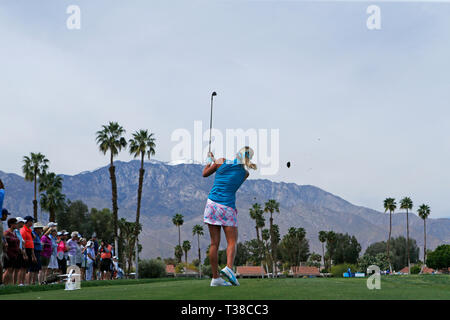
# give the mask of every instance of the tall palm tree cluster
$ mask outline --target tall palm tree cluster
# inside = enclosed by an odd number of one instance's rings
[[[260,250],[261,264],[265,263],[266,270],[268,273],[268,264],[272,264],[273,278],[277,273],[277,247],[280,240],[278,225],[273,223],[273,215],[275,212],[280,213],[279,204],[276,200],[271,199],[264,203],[264,210],[259,203],[254,203],[249,210],[250,218],[255,221],[255,227],[257,239]],[[264,213],[269,213],[269,229],[263,229],[265,226],[265,220]]]
[[[395,198],[386,198],[384,201],[384,205],[385,213],[389,212],[389,231],[387,245],[387,256],[389,263],[389,267],[392,272],[391,258],[390,253],[390,247],[392,228],[392,216],[397,208],[397,204]],[[410,271],[410,255],[409,224],[409,211],[413,209],[413,202],[410,197],[405,197],[400,200],[400,209],[406,210],[406,226],[407,244],[406,248],[407,252],[407,263]],[[426,220],[430,214],[431,211],[429,205],[423,204],[419,206],[417,212],[418,216],[423,219],[424,223],[424,264],[426,264]]]
[[[176,259],[178,263],[180,263],[184,252],[185,258],[185,264],[188,265],[188,253],[191,249],[191,243],[189,240],[185,240],[181,244],[181,227],[184,222],[184,215],[177,213],[172,217],[172,222],[178,229],[178,244],[175,248],[174,254]],[[197,236],[198,254],[199,268],[201,274],[201,257],[200,236],[204,236],[204,230],[202,225],[197,224],[192,227],[192,234],[194,237]]]
[[[110,156],[110,163],[109,170],[112,189],[112,200],[115,248],[118,249],[118,223],[117,186],[117,181],[115,173],[114,159],[122,150],[129,146],[129,153],[135,158],[139,157],[141,163],[139,171],[139,180],[137,194],[137,200],[136,219],[133,226],[134,232],[134,237],[129,241],[129,245],[135,247],[136,269],[136,277],[138,270],[138,236],[141,230],[140,223],[141,202],[144,176],[145,171],[144,166],[144,161],[146,157],[149,159],[155,154],[155,147],[156,147],[154,134],[142,129],[134,132],[128,142],[124,137],[125,133],[125,129],[116,122],[110,122],[106,125],[103,125],[101,130],[97,131],[96,136],[96,141],[101,152]],[[40,203],[42,210],[49,212],[49,220],[55,222],[55,213],[64,203],[66,197],[62,193],[62,178],[54,173],[48,171],[49,160],[42,153],[31,153],[30,155],[23,158],[23,165],[22,169],[26,180],[34,183],[33,215],[37,221],[38,215],[38,210],[37,191],[41,192],[40,197]]]
[[[30,153],[30,156],[24,156],[22,170],[26,181],[33,182],[34,186],[33,211],[33,216],[35,220],[38,220],[38,206],[37,193],[40,192],[40,205],[42,210],[49,213],[49,221],[55,221],[55,212],[64,205],[65,196],[62,192],[62,177],[52,172],[48,172],[50,161],[41,153]]]
[[[110,157],[110,163],[109,170],[112,189],[112,201],[114,228],[114,234],[115,248],[118,248],[118,217],[117,194],[117,184],[115,172],[114,159],[121,151],[129,145],[129,153],[135,158],[140,157],[141,163],[139,173],[139,180],[137,194],[137,205],[135,227],[134,237],[129,244],[135,247],[136,271],[136,276],[138,276],[138,237],[140,230],[140,214],[144,173],[145,173],[144,164],[145,156],[150,160],[151,156],[155,155],[155,149],[156,147],[154,134],[146,130],[142,129],[137,131],[132,134],[132,138],[127,142],[124,136],[126,130],[116,122],[109,122],[108,125],[103,125],[101,130],[97,131],[96,136],[96,141],[101,152],[105,155],[109,153]]]

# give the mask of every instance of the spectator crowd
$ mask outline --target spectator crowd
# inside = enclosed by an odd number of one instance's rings
[[[8,210],[3,208],[4,186],[0,179],[0,207],[1,213],[0,232],[1,236],[0,251],[0,281],[5,285],[16,285],[20,286],[38,284],[44,284],[62,281],[67,272],[68,267],[75,266],[80,268],[82,280],[109,280],[123,277],[123,272],[118,263],[118,257],[114,255],[115,250],[113,245],[104,240],[98,241],[95,232],[88,238],[81,235],[76,231],[58,230],[57,222],[49,222],[46,226],[35,220],[32,216],[18,217],[12,217]],[[7,227],[4,232],[3,224],[6,220]]]

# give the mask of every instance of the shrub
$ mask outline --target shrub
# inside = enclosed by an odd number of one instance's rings
[[[180,263],[176,265],[175,268],[175,272],[178,273],[183,273],[184,271],[184,264],[182,263]]]
[[[415,266],[412,266],[410,270],[410,274],[419,274],[421,270],[421,266],[417,265],[413,265]]]
[[[212,270],[210,265],[202,265],[201,271],[202,269],[202,275],[205,276],[209,276],[211,279],[212,275]]]
[[[160,260],[155,259],[151,259],[149,260],[140,260],[139,265],[139,277],[142,278],[156,278],[165,277],[166,275],[166,265]]]
[[[200,264],[198,259],[194,259],[193,261],[192,259],[192,265],[194,265],[196,267],[200,266],[198,265]]]
[[[427,254],[427,258],[426,262],[429,267],[435,269],[448,269],[449,266],[450,268],[450,245],[440,245],[433,251]]]
[[[350,268],[352,273],[357,271],[357,269],[356,265],[343,263],[345,264],[341,264],[337,265],[331,267],[331,272],[334,277],[343,277],[343,274]]]

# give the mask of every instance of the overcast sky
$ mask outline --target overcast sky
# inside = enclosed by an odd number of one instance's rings
[[[27,1],[0,1],[0,104],[1,108],[0,171],[21,173],[22,157],[32,152],[42,152],[50,159],[52,172],[71,174],[94,169],[109,163],[95,145],[95,132],[109,121],[118,121],[127,131],[127,139],[135,129],[146,128],[155,133],[157,140],[156,160],[169,161],[174,142],[169,138],[175,129],[184,128],[193,132],[194,120],[202,120],[204,129],[209,127],[209,100],[211,91],[216,90],[214,127],[221,130],[231,128],[280,129],[280,171],[271,180],[316,185],[355,204],[381,210],[385,197],[411,196],[416,206],[426,202],[432,208],[432,217],[450,217],[450,169],[450,136],[449,131],[450,107],[450,3],[380,3],[382,30],[371,31],[366,28],[366,6],[377,2],[220,1],[136,1],[89,0]],[[74,3],[81,8],[81,30],[68,30],[66,8]],[[130,156],[124,151],[118,159],[129,162]],[[288,160],[293,164],[289,170],[285,165]]]

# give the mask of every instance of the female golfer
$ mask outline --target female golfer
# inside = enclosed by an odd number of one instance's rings
[[[211,281],[211,286],[221,286],[240,285],[232,269],[236,251],[236,245],[238,236],[237,221],[237,212],[235,204],[235,193],[250,174],[247,169],[256,169],[256,165],[250,162],[254,153],[252,149],[247,146],[238,151],[235,160],[227,160],[223,158],[215,160],[212,153],[209,153],[207,161],[208,162],[203,171],[203,177],[207,177],[216,172],[213,186],[209,194],[204,213],[204,223],[208,224],[211,240],[211,245],[209,251],[209,255],[213,278]],[[230,282],[226,281],[220,277],[218,270],[218,250],[220,242],[221,226],[223,228],[227,242],[227,266],[220,271]]]

